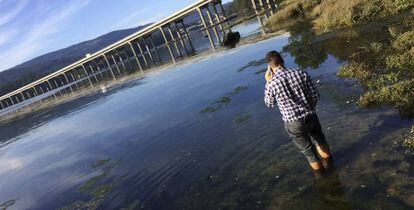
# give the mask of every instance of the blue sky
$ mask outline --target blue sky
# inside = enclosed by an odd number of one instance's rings
[[[198,0],[0,0],[0,72],[21,63],[48,52],[63,48],[98,36],[114,30],[134,27],[159,20],[169,15]],[[232,0],[225,0],[222,2],[228,2]]]

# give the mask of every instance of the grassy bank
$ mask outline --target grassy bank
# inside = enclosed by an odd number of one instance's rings
[[[402,13],[414,8],[414,1],[410,0],[283,0],[277,13],[270,18],[268,26],[273,29],[278,29],[282,26],[291,21],[297,19],[305,18],[312,19],[316,30],[322,32],[330,31],[336,29],[346,27],[350,27],[370,22]]]
[[[393,25],[381,24],[373,27],[388,27],[387,34],[389,38],[383,40],[371,41],[362,44],[345,59],[347,63],[339,69],[337,76],[357,79],[365,90],[358,100],[358,104],[363,107],[370,108],[385,106],[395,107],[403,118],[414,118],[414,11],[414,0],[310,0],[284,0],[278,12],[270,18],[268,25],[271,29],[276,30],[304,20],[310,24],[308,28],[314,33],[319,34],[344,28],[357,27],[364,27],[369,23],[393,22]],[[309,57],[314,58],[316,48],[308,47],[312,53],[312,57],[302,46],[292,46],[296,50],[291,50],[299,60],[309,61]],[[405,139],[404,146],[414,148],[414,127]],[[310,40],[304,40],[307,42],[297,41],[298,45],[305,44]],[[315,66],[308,62],[305,66],[310,67]],[[307,36],[300,36],[301,40]]]
[[[360,51],[354,53],[349,59],[349,63],[341,67],[338,72],[338,76],[357,79],[365,89],[358,102],[360,106],[370,108],[384,106],[392,106],[399,110],[402,117],[409,118],[414,118],[414,21],[410,20],[403,23],[405,24],[398,26],[390,26],[389,29],[392,39],[382,42],[374,42],[366,46],[362,46]],[[404,145],[410,148],[414,148],[414,126],[411,132],[405,140]]]

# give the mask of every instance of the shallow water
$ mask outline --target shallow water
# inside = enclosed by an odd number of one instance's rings
[[[312,51],[309,56],[317,59],[303,59],[297,56],[294,46],[297,37],[285,35],[200,58],[154,73],[148,73],[145,77],[112,87],[106,93],[95,93],[34,114],[24,120],[20,119],[0,126],[0,207],[7,206],[11,209],[99,208],[190,209],[265,209],[409,209],[414,207],[413,186],[414,161],[405,155],[401,146],[402,136],[413,121],[401,120],[397,111],[389,108],[370,110],[361,109],[355,103],[361,92],[360,88],[354,81],[336,78],[336,72],[346,56],[334,52],[344,48],[339,38],[325,40],[316,46],[308,46],[321,51]],[[320,179],[314,179],[305,160],[285,134],[279,111],[265,108],[263,98],[265,64],[263,58],[266,51],[283,49],[287,67],[307,67],[313,78],[320,81],[321,100],[318,105],[318,113],[334,155],[337,168],[330,176]]]

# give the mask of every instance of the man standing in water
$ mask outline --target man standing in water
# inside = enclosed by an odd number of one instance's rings
[[[264,100],[266,105],[271,108],[277,103],[283,118],[285,124],[285,128],[291,138],[308,160],[312,169],[318,171],[324,168],[328,168],[331,156],[328,146],[315,110],[315,107],[319,98],[319,93],[309,75],[304,70],[293,70],[285,68],[282,56],[277,51],[271,51],[265,56],[268,63],[268,70],[266,73],[266,79],[267,83],[265,89],[265,96]]]

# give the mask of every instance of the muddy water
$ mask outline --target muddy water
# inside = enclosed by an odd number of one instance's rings
[[[401,146],[402,136],[413,121],[401,119],[397,111],[390,108],[365,110],[358,107],[355,102],[362,90],[354,81],[336,78],[337,67],[345,62],[347,55],[342,49],[348,49],[351,36],[326,37],[305,48],[298,47],[302,40],[315,38],[292,33],[205,57],[195,59],[156,73],[149,73],[145,77],[112,87],[103,93],[95,93],[34,114],[27,118],[14,121],[0,126],[0,206],[12,209],[102,208],[157,209],[330,209],[409,209],[414,207],[413,183],[414,161],[404,154],[404,150]],[[325,178],[317,179],[311,174],[305,159],[297,150],[284,132],[280,114],[277,109],[266,109],[263,103],[264,70],[264,54],[271,50],[283,51],[288,67],[305,67],[314,79],[319,81],[321,99],[318,105],[318,112],[335,158],[336,170]],[[360,42],[371,39],[368,35],[366,39],[353,40]]]

